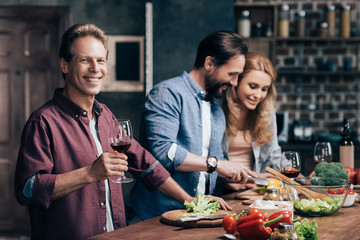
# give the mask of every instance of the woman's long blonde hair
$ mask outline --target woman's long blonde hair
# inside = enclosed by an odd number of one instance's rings
[[[255,110],[249,110],[244,122],[245,126],[248,126],[251,136],[255,142],[255,144],[260,146],[272,140],[274,136],[271,126],[272,122],[271,117],[271,112],[276,112],[276,99],[277,93],[274,84],[277,76],[275,68],[269,59],[264,55],[258,52],[250,52],[245,55],[246,59],[246,62],[243,73],[239,75],[239,81],[238,86],[243,77],[250,71],[253,70],[261,71],[266,73],[271,76],[272,81],[265,99],[261,102],[258,105]],[[227,90],[225,98],[222,105],[226,116],[227,134],[235,135],[238,130],[238,121],[240,118],[240,110],[239,105],[241,104],[237,94],[237,87],[232,87]]]

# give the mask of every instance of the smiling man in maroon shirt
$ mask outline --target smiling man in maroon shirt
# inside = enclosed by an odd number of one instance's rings
[[[96,101],[95,97],[99,92],[107,74],[107,38],[102,30],[91,24],[77,24],[68,29],[63,36],[60,48],[60,67],[65,80],[65,89],[56,89],[53,99],[45,104],[31,115],[24,128],[16,169],[15,182],[15,195],[21,204],[28,206],[31,221],[32,239],[83,239],[122,227],[126,225],[124,205],[121,184],[114,183],[110,180],[123,175],[123,171],[129,171],[147,186],[149,190],[157,189],[171,196],[180,202],[194,200],[171,178],[169,174],[157,160],[134,140],[132,145],[126,154],[113,152],[107,139],[107,132],[110,121],[116,118],[105,105]],[[225,209],[230,207],[220,198],[216,198]]]

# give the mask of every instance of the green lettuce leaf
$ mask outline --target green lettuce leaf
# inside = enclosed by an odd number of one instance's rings
[[[197,195],[197,199],[198,200],[189,202],[185,201],[184,204],[185,207],[188,211],[188,213],[185,213],[185,216],[198,215],[209,215],[213,213],[218,211],[220,207],[220,203],[219,202],[215,202],[214,199],[211,199],[207,197],[203,194],[199,194]]]

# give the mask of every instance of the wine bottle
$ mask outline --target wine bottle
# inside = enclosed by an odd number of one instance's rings
[[[348,118],[344,118],[342,132],[341,131],[342,138],[339,144],[340,161],[344,167],[349,167],[354,168],[354,145],[352,140],[351,139],[351,128],[350,123]]]

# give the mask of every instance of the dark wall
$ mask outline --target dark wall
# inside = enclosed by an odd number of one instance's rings
[[[153,29],[154,57],[153,61],[154,67],[154,71],[153,76],[155,84],[165,79],[179,75],[185,70],[188,71],[192,68],[195,58],[197,46],[201,39],[212,32],[224,29],[229,30],[233,30],[233,0],[153,0]],[[104,29],[107,34],[114,35],[145,35],[145,6],[146,0],[84,0],[80,1],[66,0],[24,0],[20,1],[16,0],[0,0],[0,6],[69,6],[71,10],[72,23],[89,22],[93,23]],[[136,139],[138,135],[140,108],[145,99],[145,93],[130,93],[102,92],[96,98],[107,105],[118,118],[128,118],[132,121]]]
[[[84,22],[84,21],[93,23],[104,29],[107,34],[112,35],[132,35],[145,36],[145,0],[87,0],[85,1],[68,1],[72,6],[73,23]],[[134,130],[134,135],[135,139],[138,139],[138,134],[140,114],[140,110],[145,98],[145,94],[137,92],[132,93],[120,92],[102,92],[96,97],[98,101],[106,104],[115,115],[117,118],[127,118],[131,120]]]
[[[189,71],[193,66],[195,59],[198,43],[207,35],[218,30],[233,30],[233,0],[199,0],[195,1],[189,0],[173,0],[169,1],[159,0],[153,0],[154,16],[154,84],[166,79],[181,74],[183,70]]]
[[[155,84],[161,81],[181,74],[183,70],[190,71],[194,63],[198,44],[206,35],[218,30],[233,30],[233,0],[200,0],[196,1],[186,0],[153,0],[153,16],[154,72],[153,79]],[[101,18],[96,17],[96,21],[110,34],[124,34],[145,35],[145,1],[115,1],[104,1],[109,9],[117,9],[118,14],[106,16],[100,15]],[[130,118],[133,124],[136,139],[138,137],[140,109],[145,99],[145,93],[104,93],[99,94],[97,99],[106,104],[114,113],[118,118]],[[102,7],[95,4],[89,4],[92,6],[87,6],[88,14],[96,16],[99,11],[94,9]]]

